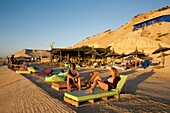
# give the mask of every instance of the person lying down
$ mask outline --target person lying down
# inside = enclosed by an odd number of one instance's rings
[[[102,78],[98,75],[96,76],[92,84],[91,83],[91,87],[85,91],[86,94],[93,93],[93,89],[96,87],[97,83],[99,87],[106,91],[113,89],[115,89],[119,80],[120,80],[119,74],[117,69],[113,67],[112,66],[109,70],[111,75],[106,79],[108,80],[103,81]]]

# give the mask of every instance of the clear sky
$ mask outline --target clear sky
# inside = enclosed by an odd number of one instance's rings
[[[46,49],[50,50],[50,44],[55,41],[55,47],[64,47],[73,46],[87,37],[103,32],[109,29],[116,30],[124,24],[131,20],[135,15],[158,9],[162,7],[170,5],[170,0],[0,0],[0,57],[8,55],[13,54],[18,51],[26,48],[31,49]]]

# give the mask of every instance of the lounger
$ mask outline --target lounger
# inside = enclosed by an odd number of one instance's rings
[[[113,89],[109,91],[105,91],[98,87],[96,88],[94,88],[94,90],[92,94],[86,94],[85,92],[86,90],[77,91],[67,92],[64,93],[64,101],[69,103],[77,107],[79,107],[80,102],[84,102],[87,101],[91,103],[94,103],[94,99],[98,99],[102,98],[103,100],[107,100],[108,97],[112,96],[118,99],[120,98],[120,93],[127,79],[127,75],[120,75],[121,80],[118,83],[116,89]]]
[[[18,70],[16,70],[16,73],[21,74],[30,74],[30,71]]]
[[[67,88],[67,86],[66,81],[62,82],[55,82],[51,84],[51,87],[59,91],[59,90],[63,88]],[[89,81],[84,80],[80,82],[82,83],[80,85],[82,86],[86,86],[89,82]],[[97,72],[93,72],[94,74],[94,75],[91,79],[90,77],[90,81],[96,77],[99,73],[100,72],[95,71]],[[72,87],[79,85],[77,83],[73,84],[69,84],[72,86],[74,86]]]
[[[54,89],[59,91],[60,89],[67,88],[67,86],[66,81],[62,82],[58,82],[52,83],[51,87]],[[81,81],[81,85],[80,83],[81,86],[86,86],[86,82],[85,81]],[[78,86],[78,83],[74,83],[76,84],[69,84],[73,87]]]

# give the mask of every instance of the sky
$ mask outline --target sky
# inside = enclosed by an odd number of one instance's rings
[[[0,57],[4,57],[15,53],[23,49],[42,49],[51,50],[50,46],[54,41],[54,47],[58,48],[59,47],[65,48],[66,47],[75,45],[87,37],[92,36],[96,34],[101,33],[109,29],[114,31],[123,25],[131,20],[135,15],[148,12],[154,10],[170,5],[170,0],[0,0]]]

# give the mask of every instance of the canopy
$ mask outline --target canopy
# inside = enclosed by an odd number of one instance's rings
[[[152,54],[156,54],[162,52],[164,52],[170,50],[170,48],[168,47],[162,47],[158,42],[159,48],[155,50]]]
[[[111,52],[105,55],[106,57],[110,57],[115,56],[113,57],[120,56],[120,54],[116,53],[115,54],[114,48],[113,48]]]
[[[84,54],[88,54],[100,56],[100,54],[95,50],[93,49],[89,51]]]
[[[163,52],[170,50],[170,48],[168,47],[163,47],[158,43],[159,48],[155,50],[152,54],[161,53],[161,60],[163,67],[165,63],[165,56]]]
[[[138,51],[137,48],[137,46],[135,50],[135,51],[132,52],[127,55],[137,55],[140,56],[138,55],[145,56],[145,53],[143,52]]]
[[[122,58],[128,56],[127,53],[126,55],[124,51],[121,55],[120,53],[120,56],[117,58]]]

